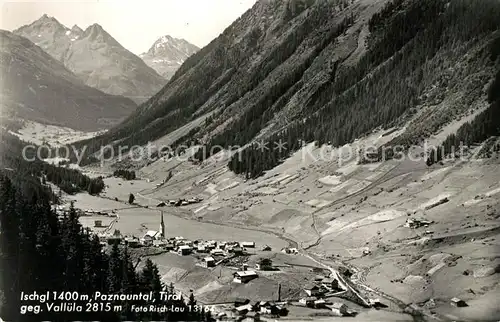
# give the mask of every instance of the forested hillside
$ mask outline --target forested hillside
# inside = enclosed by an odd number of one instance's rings
[[[444,140],[443,144],[430,154],[426,164],[431,165],[441,160],[446,156],[452,155],[454,158],[457,153],[462,153],[461,149],[470,147],[477,144],[487,141],[481,152],[486,156],[493,152],[500,152],[500,143],[495,143],[495,139],[500,137],[500,71],[499,71],[489,88],[488,94],[489,107],[475,118],[472,122],[468,122],[461,126],[456,133],[450,135]],[[498,47],[492,47],[491,57],[496,60]]]
[[[47,183],[52,183],[68,194],[73,194],[78,192],[85,191],[91,194],[99,194],[104,188],[104,183],[101,177],[95,178],[90,178],[79,171],[75,169],[68,168],[64,166],[58,166],[44,162],[43,159],[47,158],[49,151],[46,149],[39,149],[35,146],[24,149],[29,145],[21,141],[15,136],[10,134],[6,131],[0,130],[0,166],[3,168],[12,169],[6,173],[12,178],[16,178],[22,184],[29,184],[33,182],[43,183],[42,188],[48,191],[52,191]]]
[[[218,116],[211,118],[217,122],[207,123],[199,129],[213,130],[226,120],[230,120],[255,105],[267,104],[283,95],[287,88],[295,83],[321,49],[332,41],[340,30],[339,25],[351,19],[352,13],[342,9],[348,7],[348,0],[321,0],[317,1],[259,1],[248,11],[224,31],[221,35],[188,59],[179,69],[166,86],[119,126],[114,128],[107,134],[81,143],[87,145],[89,154],[98,151],[100,146],[119,139],[121,145],[143,144],[160,137],[195,119],[206,112],[216,111]],[[279,93],[273,94],[274,89]]]
[[[52,211],[48,198],[28,196],[19,189],[19,181],[12,181],[0,173],[0,268],[0,316],[7,321],[35,321],[48,320],[69,321],[73,320],[124,321],[136,320],[159,321],[201,321],[210,318],[203,314],[191,313],[188,307],[196,304],[194,297],[190,298],[187,304],[182,300],[167,300],[165,304],[184,308],[184,312],[176,313],[136,313],[130,310],[131,305],[151,304],[143,301],[113,301],[108,303],[122,306],[122,310],[117,311],[97,308],[88,310],[85,301],[79,304],[84,306],[83,312],[79,312],[63,310],[57,313],[49,312],[44,305],[38,315],[31,313],[21,314],[20,307],[29,303],[20,300],[21,291],[27,293],[36,292],[40,295],[48,290],[60,292],[68,291],[91,295],[98,291],[104,294],[132,294],[153,292],[158,301],[160,291],[175,292],[174,286],[164,287],[161,282],[158,268],[148,259],[141,271],[136,272],[127,247],[122,248],[115,244],[109,252],[104,252],[97,236],[83,230],[74,207],[60,221],[57,214]],[[49,301],[56,306],[67,301],[61,300]],[[35,182],[31,188],[36,188]]]
[[[372,34],[372,47],[355,67],[347,68],[340,71],[337,79],[323,86],[314,96],[304,110],[312,115],[303,114],[304,121],[296,122],[269,139],[267,146],[272,147],[274,142],[285,141],[288,152],[274,149],[262,150],[258,144],[243,150],[243,156],[235,156],[229,164],[230,169],[237,173],[243,173],[250,177],[255,177],[272,168],[292,152],[296,151],[301,145],[298,140],[306,142],[330,143],[336,146],[342,146],[380,126],[385,127],[396,125],[400,117],[413,113],[415,108],[425,99],[422,95],[428,86],[432,70],[427,70],[426,61],[430,58],[454,60],[460,57],[449,52],[447,56],[442,56],[444,51],[453,51],[452,48],[469,47],[498,30],[500,24],[495,19],[499,17],[500,7],[498,3],[486,2],[480,5],[467,1],[454,1],[447,7],[444,1],[423,1],[416,3],[402,11],[403,1],[396,1],[388,4],[379,15],[373,16],[369,23]],[[483,70],[493,66],[498,69],[497,56],[493,39],[488,41],[474,59],[474,65]],[[238,135],[234,136],[235,132],[227,131],[216,137],[211,142],[221,146],[241,145],[251,140],[237,141]],[[491,124],[492,129],[498,129],[500,119],[494,117],[493,105],[488,112],[483,113],[475,124]],[[471,101],[481,94],[477,92],[481,84],[490,80],[484,74],[475,81],[473,91],[469,91]],[[256,119],[239,129],[247,128],[246,133],[251,132],[255,125],[264,117],[256,112]],[[388,58],[392,58],[371,75],[366,77],[369,72]],[[473,12],[482,14],[481,25],[474,19]],[[440,122],[434,130],[447,121],[444,115],[436,120]],[[489,137],[484,133],[474,141],[481,142]],[[493,85],[490,90],[490,97],[496,92]],[[433,124],[419,124],[422,129]],[[490,131],[489,135],[497,135],[495,131]],[[422,134],[417,140],[424,138],[426,134]],[[407,134],[415,137],[416,132]],[[491,51],[486,50],[490,43]],[[414,22],[411,26],[408,21]]]
[[[99,146],[113,141],[123,145],[143,144],[155,140],[189,122],[194,125],[188,135],[177,139],[176,144],[198,142],[207,144],[206,152],[215,145],[226,148],[252,143],[257,138],[272,148],[279,141],[286,143],[286,151],[273,149],[263,150],[254,145],[246,148],[242,157],[235,158],[228,164],[233,171],[255,177],[272,168],[302,144],[298,141],[325,143],[340,146],[381,127],[386,128],[401,126],[410,121],[405,134],[397,140],[406,144],[419,142],[453,120],[483,106],[487,95],[485,89],[500,68],[497,51],[500,23],[500,2],[493,0],[443,0],[343,1],[323,0],[290,2],[277,0],[259,2],[206,47],[188,59],[168,84],[124,123],[100,137],[80,143],[90,146],[89,153],[97,152]],[[198,159],[209,157],[199,152]]]

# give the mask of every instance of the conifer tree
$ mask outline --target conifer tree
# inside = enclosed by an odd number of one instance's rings
[[[122,290],[123,285],[122,285],[124,274],[121,255],[117,243],[113,243],[111,251],[109,257],[108,271],[107,278],[107,283],[110,294],[114,293],[119,294]]]

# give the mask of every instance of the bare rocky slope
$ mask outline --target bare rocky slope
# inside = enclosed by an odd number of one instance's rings
[[[107,94],[86,85],[60,62],[53,58],[29,40],[7,31],[0,30],[0,67],[2,74],[1,98],[2,104],[2,117],[26,119],[48,124],[61,125],[81,130],[95,130],[106,129],[118,123],[135,110],[136,104],[128,98]]]
[[[109,94],[126,96],[139,103],[144,101],[159,90],[167,82],[154,70],[145,64],[140,58],[129,51],[122,46],[98,24],[91,25],[84,31],[76,25],[70,29],[63,25],[53,17],[45,15],[29,25],[23,26],[13,31],[16,34],[27,38],[40,47],[56,59],[60,61],[88,85]]]
[[[174,38],[168,35],[166,35],[158,39],[147,52],[140,55],[140,56],[146,63],[149,66],[155,70],[164,78],[168,80],[172,77],[177,69],[183,64],[185,60],[200,49],[196,46],[183,39]]]

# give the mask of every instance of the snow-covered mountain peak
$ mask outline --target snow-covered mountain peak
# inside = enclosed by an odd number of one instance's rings
[[[167,43],[174,40],[174,38],[169,35],[164,35],[155,42],[155,46],[159,46]]]
[[[164,35],[155,41],[154,43],[147,52],[140,55],[147,64],[167,79],[169,79],[186,59],[197,51],[199,50],[199,48],[183,39],[175,38],[169,35]]]

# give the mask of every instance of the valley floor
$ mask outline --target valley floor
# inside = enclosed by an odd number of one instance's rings
[[[126,181],[115,178],[104,179],[108,187],[101,197],[93,197],[83,194],[75,196],[77,208],[100,210],[116,210],[118,216],[112,227],[126,234],[140,236],[147,230],[158,229],[160,214],[163,210],[168,236],[181,236],[192,239],[255,241],[258,246],[248,262],[252,266],[260,257],[272,257],[274,262],[285,267],[279,273],[267,274],[249,284],[236,286],[230,282],[235,269],[226,266],[210,271],[195,265],[198,259],[166,253],[151,257],[159,266],[165,282],[173,282],[186,292],[192,289],[202,303],[216,303],[229,301],[237,297],[246,297],[253,300],[272,300],[276,298],[277,285],[282,284],[286,298],[297,299],[304,296],[303,286],[315,278],[307,267],[320,267],[334,272],[343,265],[355,273],[351,279],[354,289],[365,299],[378,299],[389,307],[379,310],[365,309],[348,301],[350,307],[359,311],[357,319],[412,320],[411,316],[402,312],[418,311],[427,319],[454,320],[488,320],[500,318],[498,307],[498,270],[499,266],[500,162],[496,157],[485,160],[451,160],[429,168],[424,164],[392,161],[366,165],[350,163],[339,167],[335,162],[312,162],[295,155],[260,179],[247,181],[227,171],[224,161],[209,160],[201,167],[186,161],[157,161],[141,170],[141,180]],[[159,202],[202,196],[202,202],[178,207],[155,207]],[[320,312],[292,306],[290,319],[319,319]],[[453,307],[449,301],[456,296],[468,303],[468,307]],[[298,247],[300,255],[291,255],[278,252],[284,247]],[[137,207],[125,204],[130,192],[136,196]],[[174,175],[165,185],[161,183],[170,170]],[[272,253],[259,251],[264,244],[272,247]],[[95,218],[82,218],[82,222],[89,227]],[[293,266],[294,260],[305,266]]]

